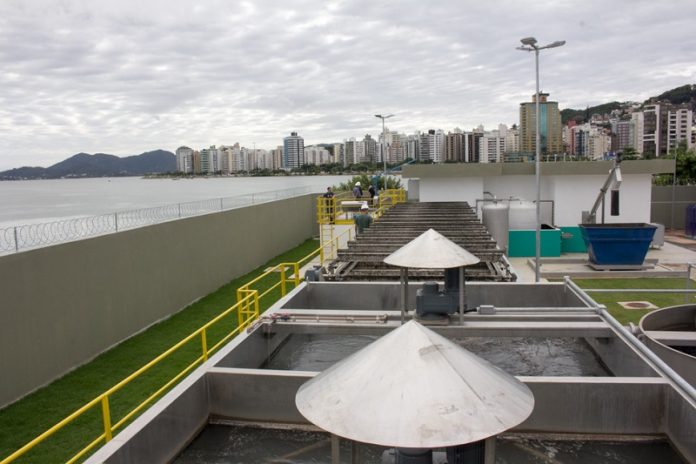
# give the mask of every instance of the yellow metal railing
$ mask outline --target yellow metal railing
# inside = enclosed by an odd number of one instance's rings
[[[300,284],[300,267],[314,257],[323,253],[323,245],[296,262],[280,263],[244,285],[237,290],[237,302],[229,308],[112,387],[78,409],[68,416],[2,460],[0,464],[9,464],[20,458],[86,413],[96,407],[101,407],[103,432],[66,462],[70,464],[77,462],[100,444],[109,442],[113,437],[115,431],[120,428],[195,368],[205,362],[209,356],[256,320],[260,314],[260,300],[279,288],[281,297],[288,292],[288,282],[295,287]],[[110,399],[115,394],[196,338],[200,339],[200,355],[176,375],[115,423],[110,409]],[[236,312],[238,325],[212,346],[208,345],[208,330],[221,321]],[[279,275],[279,281],[261,293],[259,289],[250,288],[269,277]],[[288,276],[290,270],[294,273]]]
[[[406,201],[406,191],[403,189],[386,189],[379,191],[378,205],[370,205],[370,201],[369,197],[364,197],[360,199],[354,198],[351,192],[345,192],[339,193],[332,197],[328,198],[321,196],[317,197],[317,220],[318,224],[352,224],[353,220],[352,213],[358,213],[360,202],[367,202],[370,207],[378,206],[373,210],[373,214],[377,218],[381,216],[385,211],[395,205]]]

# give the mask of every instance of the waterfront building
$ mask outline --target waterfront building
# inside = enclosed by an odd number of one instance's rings
[[[213,173],[222,171],[220,155],[219,151],[215,145],[211,145],[208,149],[200,149],[201,163],[201,173]]]
[[[480,160],[480,140],[483,136],[483,131],[476,129],[471,132],[465,133],[465,157],[464,161],[468,163],[478,163]]]
[[[344,141],[344,161],[343,165],[346,166],[351,165],[356,163],[356,155],[357,143],[354,137]]]
[[[500,124],[498,130],[487,132],[485,132],[479,140],[479,162],[484,163],[495,163],[503,161],[503,156],[506,151],[505,143],[507,134],[507,126]]]
[[[513,125],[513,127],[507,130],[505,137],[505,152],[515,153],[520,151],[520,147],[519,130],[517,125]]]
[[[361,162],[372,163],[376,163],[381,159],[379,154],[379,150],[377,142],[370,134],[366,134],[363,140],[364,150]]]
[[[178,172],[187,173],[193,173],[194,171],[193,149],[186,146],[182,146],[177,149],[175,154],[176,156],[176,164]]]
[[[445,161],[452,162],[463,162],[465,158],[465,139],[464,134],[459,128],[455,128],[453,131],[448,133],[445,138]]]
[[[278,145],[275,149],[271,150],[272,164],[271,170],[278,170],[282,168],[283,150],[283,146]]]
[[[549,93],[540,93],[539,105],[540,149],[540,154],[545,155],[562,153],[563,149],[561,134],[561,117],[557,102],[548,100]],[[520,104],[520,151],[530,153],[536,153],[536,95],[534,95],[531,102],[524,102]]]
[[[333,158],[332,162],[337,163],[344,166],[346,165],[345,161],[345,157],[344,146],[342,143],[335,143],[332,148]]]
[[[325,147],[312,145],[305,147],[305,164],[320,165],[326,164],[332,161],[329,152]]]
[[[282,167],[288,169],[297,168],[305,164],[304,151],[304,139],[295,132],[291,132],[290,136],[284,138],[283,153]]]
[[[193,153],[193,172],[197,174],[199,174],[202,172],[201,167],[201,162],[200,151],[196,150]]]

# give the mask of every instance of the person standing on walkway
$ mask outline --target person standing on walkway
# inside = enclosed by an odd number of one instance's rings
[[[334,199],[335,195],[333,191],[332,192],[332,187],[328,186],[326,191],[323,195],[323,205],[326,209],[323,211],[329,216],[329,223],[333,224],[335,222],[334,211]]]
[[[358,180],[358,182],[356,182],[353,190],[353,194],[356,200],[357,199],[361,199],[363,194],[362,187],[361,189],[361,184]]]
[[[354,220],[356,227],[356,234],[360,234],[364,232],[365,229],[369,228],[373,221],[372,217],[369,213],[369,208],[367,203],[365,201],[361,207],[360,213],[354,216]]]

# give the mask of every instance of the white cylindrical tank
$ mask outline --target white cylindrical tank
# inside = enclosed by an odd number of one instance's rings
[[[509,205],[509,230],[536,229],[536,207],[535,202],[523,200],[510,200]]]
[[[499,247],[503,250],[507,250],[508,244],[509,222],[509,209],[508,205],[502,202],[488,202],[482,208],[482,222],[496,241]]]

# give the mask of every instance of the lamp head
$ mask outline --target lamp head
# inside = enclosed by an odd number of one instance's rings
[[[521,43],[524,45],[530,46],[534,46],[537,42],[537,40],[533,37],[527,37],[521,39]]]
[[[550,44],[546,47],[544,48],[553,48],[562,46],[567,42],[564,40],[560,41],[556,41]]]

